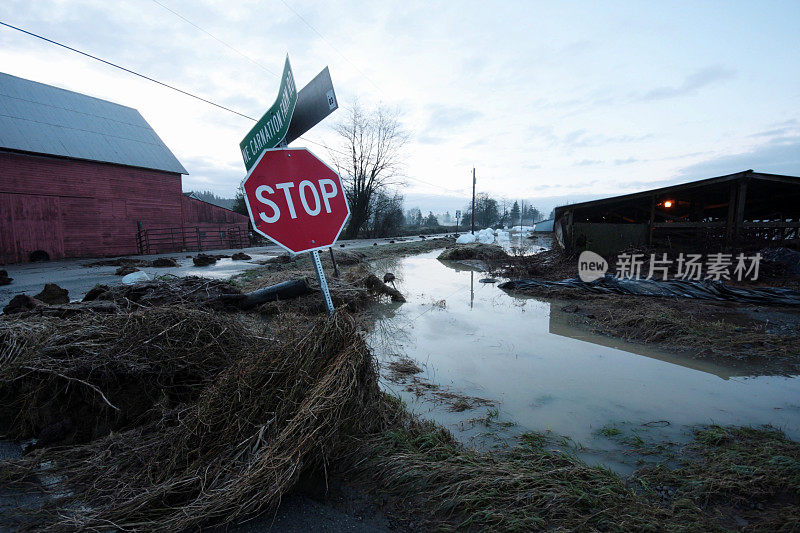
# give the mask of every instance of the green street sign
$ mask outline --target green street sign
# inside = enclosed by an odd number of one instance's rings
[[[263,151],[278,146],[284,139],[289,128],[297,100],[297,92],[289,60],[287,54],[279,91],[276,101],[241,141],[240,146],[244,162],[247,169],[249,171]]]

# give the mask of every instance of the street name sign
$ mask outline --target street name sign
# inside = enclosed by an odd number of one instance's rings
[[[326,67],[311,81],[299,91],[295,110],[290,123],[285,142],[289,144],[301,136],[337,109],[338,104],[328,67]]]
[[[287,55],[279,89],[277,100],[247,134],[241,142],[240,147],[246,168],[248,172],[255,164],[259,157],[265,149],[273,148],[282,142],[286,136],[297,103],[298,95],[288,56]]]
[[[322,249],[333,245],[337,239],[349,217],[350,211],[339,175],[306,148],[279,148],[265,150],[256,162],[243,183],[246,204],[254,230],[293,254]]]
[[[318,250],[334,245],[351,214],[339,175],[305,148],[286,148],[287,144],[295,140],[338,108],[338,103],[327,67],[298,93],[287,55],[277,100],[239,144],[248,173],[241,185],[253,229],[293,254],[310,252],[329,316],[333,314],[334,309]]]

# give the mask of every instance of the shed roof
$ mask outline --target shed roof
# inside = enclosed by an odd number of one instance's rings
[[[800,186],[800,177],[785,175],[756,172],[751,169],[741,172],[710,178],[681,183],[644,191],[583,202],[555,207],[556,219],[565,211],[598,206],[648,198],[676,192],[744,179],[750,179],[784,183],[794,186]]]
[[[6,74],[0,72],[0,148],[130,166],[184,174],[188,172],[136,109],[67,90]]]

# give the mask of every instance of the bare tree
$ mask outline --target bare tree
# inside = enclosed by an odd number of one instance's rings
[[[397,111],[393,111],[381,105],[370,111],[364,111],[357,101],[347,111],[347,115],[333,128],[341,137],[343,151],[331,155],[334,165],[344,181],[345,191],[351,210],[351,218],[345,233],[346,238],[357,238],[366,231],[379,193],[385,193],[389,185],[396,184],[402,170],[401,152],[409,137],[399,123]]]

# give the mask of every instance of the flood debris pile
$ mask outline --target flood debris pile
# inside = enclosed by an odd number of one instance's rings
[[[238,289],[226,281],[205,278],[194,276],[180,277],[168,275],[154,279],[129,285],[117,285],[111,286],[99,285],[90,290],[83,298],[83,302],[96,301],[110,301],[125,310],[171,305],[187,305],[196,306],[210,303],[222,295],[240,293]]]
[[[346,272],[344,276],[345,280],[355,285],[365,287],[370,294],[378,297],[382,295],[387,296],[394,302],[405,302],[406,300],[402,293],[394,287],[388,285],[373,273],[363,264],[359,264]]]
[[[87,313],[113,314],[167,305],[179,305],[230,312],[247,311],[269,315],[287,312],[311,316],[327,312],[319,291],[319,284],[313,272],[293,270],[262,274],[245,285],[253,291],[244,292],[239,284],[228,281],[191,276],[181,277],[167,275],[130,284],[114,285],[98,285],[91,289],[80,302],[70,302],[66,291],[51,283],[38,296],[16,295],[3,310],[4,314],[31,314],[64,318]],[[387,296],[394,301],[404,301],[402,294],[382,282],[361,264],[356,272],[343,279],[329,278],[329,285],[334,305],[355,313],[363,311],[377,299]]]
[[[121,257],[117,258],[103,259],[82,265],[88,268],[92,267],[113,266],[122,267],[126,266],[139,267],[146,267],[151,266],[151,261],[138,258]]]
[[[0,461],[0,479],[5,486],[39,489],[41,496],[32,507],[8,511],[3,523],[40,530],[85,529],[163,530],[178,531],[208,523],[225,522],[273,508],[303,475],[335,465],[344,439],[371,432],[376,417],[368,415],[378,402],[377,373],[355,320],[340,311],[330,320],[312,320],[286,315],[267,324],[203,310],[172,306],[80,320],[30,318],[0,321],[0,387],[2,432],[21,438],[37,438],[36,448],[18,459]]]
[[[176,259],[169,257],[165,257],[161,258],[158,258],[152,261],[152,267],[163,268],[176,267],[180,266]]]
[[[493,265],[493,271],[506,278],[531,278],[549,280],[561,280],[574,277],[577,271],[577,256],[569,255],[558,249],[550,249],[530,255],[512,257],[498,265]]]
[[[506,260],[509,256],[500,245],[479,243],[474,242],[466,244],[457,244],[447,248],[437,257],[441,260],[477,260],[494,262]]]

